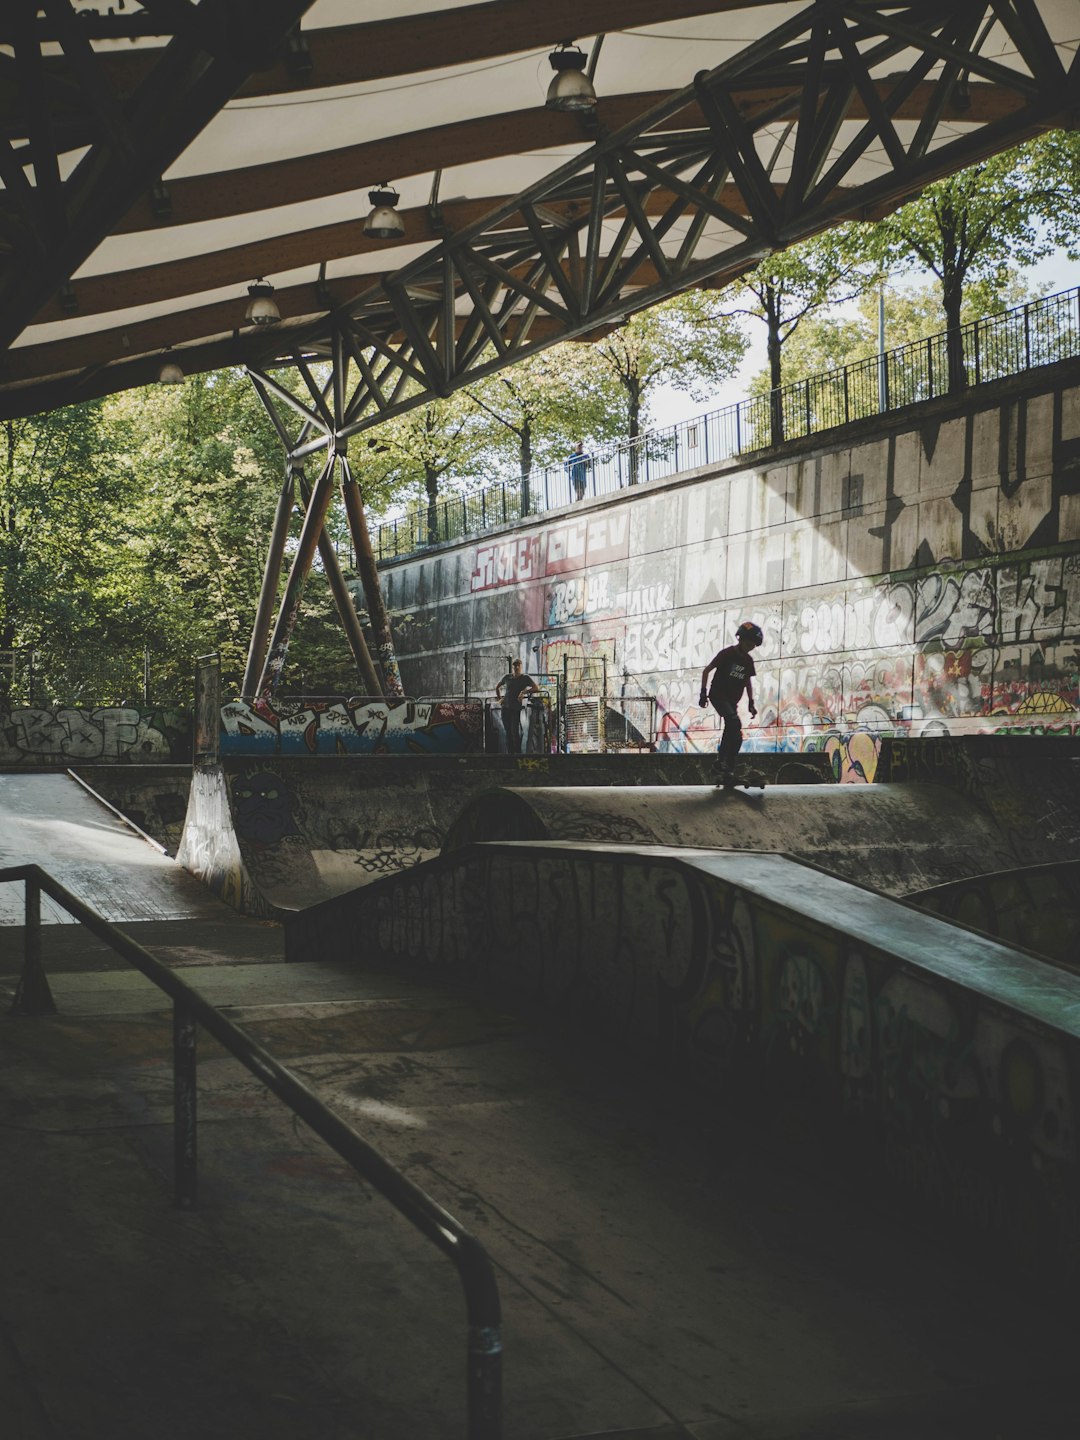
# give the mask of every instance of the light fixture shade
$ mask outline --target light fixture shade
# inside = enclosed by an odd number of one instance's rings
[[[162,364],[158,376],[158,383],[164,385],[176,385],[184,383],[185,377],[183,370],[175,361],[169,360]]]
[[[545,103],[548,108],[566,111],[588,111],[595,107],[597,100],[596,93],[591,81],[585,73],[586,57],[581,50],[566,43],[549,55],[549,62],[555,72],[548,89]]]
[[[250,299],[246,312],[247,321],[258,326],[277,324],[281,318],[279,309],[274,298],[274,287],[267,282],[260,280],[247,287]]]
[[[369,237],[384,240],[401,239],[405,233],[404,221],[395,209],[400,197],[392,187],[384,186],[369,192],[369,200],[374,207],[363,224],[364,233]]]

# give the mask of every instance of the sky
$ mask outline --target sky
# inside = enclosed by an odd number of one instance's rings
[[[752,377],[766,367],[764,324],[747,320],[746,324],[751,343],[737,374],[717,390],[715,396],[704,402],[694,401],[684,393],[665,386],[659,391],[650,406],[649,428],[662,428],[734,404],[748,396]],[[1055,252],[1037,264],[1022,271],[1031,286],[1048,285],[1052,293],[1080,285],[1080,260],[1070,260],[1063,250]],[[929,272],[904,278],[903,284],[921,287],[934,279]]]

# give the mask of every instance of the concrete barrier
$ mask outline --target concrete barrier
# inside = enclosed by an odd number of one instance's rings
[[[517,843],[468,846],[379,883],[317,905],[286,923],[286,953],[292,959],[331,955],[358,963],[419,962],[450,969],[491,993],[546,1012],[677,1078],[713,1106],[797,1138],[831,1170],[931,1212],[955,1236],[980,1245],[988,1264],[1014,1266],[1068,1292],[1080,1269],[1080,1192],[1076,1136],[1080,1083],[1080,977],[779,855],[699,853],[656,848]]]
[[[977,804],[945,788],[920,783],[886,786],[768,786],[764,792],[719,791],[711,787],[594,787],[492,790],[471,800],[447,834],[447,851],[475,841],[551,840],[688,847],[789,854],[885,894],[897,895],[1015,865],[1018,857],[1007,836]]]
[[[471,797],[508,782],[517,787],[596,785],[701,784],[715,777],[716,756],[636,755],[413,757],[230,757],[197,765],[178,859],[230,903],[257,917],[272,919],[438,855],[452,822]],[[772,776],[820,783],[829,779],[827,757],[762,756]]]
[[[1075,860],[988,874],[932,888],[907,898],[921,909],[961,923],[1002,941],[1030,950],[1080,973],[1080,861]]]

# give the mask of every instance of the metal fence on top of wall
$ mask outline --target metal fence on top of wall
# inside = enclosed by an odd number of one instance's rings
[[[632,442],[599,448],[589,456],[586,495],[610,494],[634,484],[663,479],[950,393],[952,388],[946,334],[941,333],[785,386],[668,428],[652,431]],[[417,553],[429,545],[457,539],[571,503],[572,495],[568,468],[563,464],[533,471],[526,481],[502,482],[445,497],[430,511],[426,506],[374,527],[372,539],[378,560],[391,560]],[[975,386],[1080,355],[1080,286],[962,326],[961,337],[966,384]]]
[[[74,706],[145,705],[172,698],[158,694],[149,650],[122,652],[69,651],[38,647],[0,651],[0,708],[64,705]]]

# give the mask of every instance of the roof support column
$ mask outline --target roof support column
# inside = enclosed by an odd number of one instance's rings
[[[382,670],[386,696],[400,696],[404,694],[389,621],[382,594],[377,565],[371,543],[360,489],[352,473],[346,456],[343,452],[340,457],[342,473],[342,493],[356,557],[357,568],[364,591],[372,636],[378,660]]]
[[[295,497],[295,472],[291,462],[287,462],[285,477],[278,500],[261,587],[260,595],[250,643],[241,693],[244,698],[252,698],[258,693],[270,629],[271,618],[281,574],[285,548]]]
[[[320,532],[318,544],[320,558],[360,676],[368,697],[380,697],[383,693],[352,598],[342,571],[333,542],[324,525]],[[300,477],[300,491],[305,504],[310,503],[311,491],[302,473]]]
[[[259,696],[270,698],[279,684],[290,641],[298,616],[304,588],[308,577],[333,493],[335,455],[330,452],[311,495],[307,508],[297,551],[292,564],[259,686]]]

